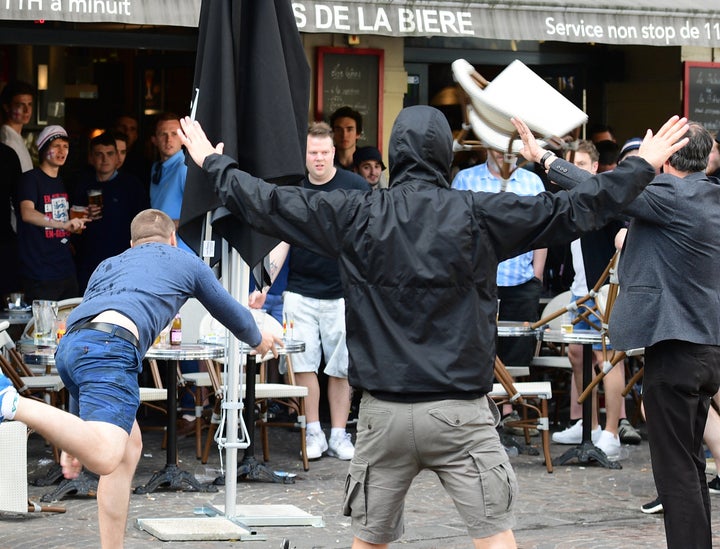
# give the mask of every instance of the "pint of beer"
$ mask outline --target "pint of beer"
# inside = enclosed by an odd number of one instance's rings
[[[102,189],[96,189],[88,189],[87,193],[90,218],[94,220],[102,218],[103,196]]]

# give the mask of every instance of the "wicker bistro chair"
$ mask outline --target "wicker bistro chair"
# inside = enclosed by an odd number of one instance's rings
[[[500,359],[496,357],[494,370],[495,378],[499,381],[493,385],[493,390],[489,395],[499,407],[505,404],[510,404],[516,407],[522,407],[522,418],[517,421],[508,422],[507,426],[524,428],[525,434],[525,441],[529,446],[530,442],[529,430],[534,427],[540,432],[547,473],[553,473],[553,467],[550,452],[549,419],[548,414],[548,400],[552,398],[552,390],[551,383],[547,381],[533,382],[523,382],[515,383]]]
[[[304,399],[308,394],[307,388],[295,384],[291,357],[287,355],[287,384],[264,382],[265,373],[263,367],[255,385],[256,399],[255,404],[260,410],[255,424],[260,427],[264,461],[270,461],[269,427],[287,427],[298,428],[300,432],[300,452],[304,470],[309,470],[305,436],[306,432],[305,403]],[[203,464],[207,463],[215,434],[221,421],[221,416],[220,412],[225,388],[221,369],[223,364],[213,361],[208,368],[208,372],[215,395],[216,400],[214,409],[201,458]],[[286,407],[297,415],[297,420],[284,422],[268,421],[268,408],[271,401]],[[245,398],[245,384],[243,384],[242,398]]]
[[[304,470],[309,470],[309,463],[307,457],[305,435],[306,424],[304,400],[308,393],[307,387],[296,385],[290,354],[285,356],[287,366],[286,383],[266,383],[265,357],[257,360],[261,366],[255,387],[256,397],[255,406],[259,409],[256,424],[260,429],[264,461],[270,461],[269,427],[289,427],[298,428],[301,436],[300,447]],[[198,445],[198,457],[203,464],[207,463],[215,434],[221,421],[221,406],[225,388],[222,371],[225,361],[207,361],[203,364],[206,371],[182,375],[183,382],[201,387],[211,387],[215,397],[214,408],[204,446],[201,453]],[[199,327],[199,337],[203,339],[212,338],[224,338],[225,330],[208,314],[201,319]],[[283,422],[269,421],[268,410],[271,401],[285,407],[297,415],[297,420]],[[283,329],[279,322],[270,315],[264,314],[263,329],[272,331],[279,336],[283,335]],[[196,404],[196,416],[202,411],[201,403]],[[245,384],[241,398],[245,398]],[[198,432],[200,426],[198,421]]]

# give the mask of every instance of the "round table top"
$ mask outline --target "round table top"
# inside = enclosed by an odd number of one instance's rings
[[[188,344],[184,343],[180,345],[154,345],[149,348],[145,355],[146,358],[165,360],[199,360],[220,358],[226,355],[226,350],[224,346],[215,344],[203,343],[198,343]]]
[[[499,337],[507,337],[518,336],[531,335],[537,332],[537,329],[533,329],[530,322],[501,320],[497,322],[497,333]]]
[[[283,339],[284,347],[276,347],[279,355],[283,355],[304,352],[305,350],[305,343],[301,341],[289,339]],[[254,349],[244,342],[239,342],[239,351],[244,354],[250,354]],[[264,358],[272,357],[272,353],[268,353]]]
[[[565,332],[561,330],[544,330],[540,332],[540,337],[545,341],[557,343],[563,343],[570,344],[574,343],[579,344],[597,344],[602,342],[602,336],[597,330],[580,330],[576,329],[571,332]]]

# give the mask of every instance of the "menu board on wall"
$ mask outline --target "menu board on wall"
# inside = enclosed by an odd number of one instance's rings
[[[703,124],[707,130],[714,134],[720,132],[720,63],[686,62],[684,70],[684,83],[683,104],[684,116],[691,120]]]
[[[380,148],[382,143],[382,126],[383,50],[324,47],[318,47],[317,52],[317,80],[316,119],[328,121],[331,114],[340,107],[349,106],[358,111],[363,116],[363,131],[358,146],[372,145]]]

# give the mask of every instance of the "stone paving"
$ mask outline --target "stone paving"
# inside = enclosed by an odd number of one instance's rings
[[[543,549],[608,548],[656,548],[665,546],[662,515],[644,515],[638,510],[641,505],[655,496],[651,474],[647,441],[637,446],[625,446],[622,470],[612,470],[593,464],[588,466],[572,463],[556,467],[553,475],[546,472],[541,456],[520,455],[512,458],[521,490],[517,508],[518,523],[515,532],[519,547]],[[303,471],[298,456],[298,434],[284,429],[272,429],[270,468],[297,474],[295,484],[277,484],[242,482],[238,485],[237,504],[291,504],[313,515],[322,517],[325,526],[277,526],[252,528],[257,537],[247,541],[202,541],[164,542],[135,527],[137,518],[194,517],[194,511],[210,504],[224,504],[225,492],[203,493],[163,491],[146,495],[132,495],[125,547],[129,549],[172,546],[221,548],[242,546],[280,549],[285,538],[297,549],[349,548],[352,540],[349,519],[341,515],[340,505],[347,463],[328,457],[312,462],[308,472]],[[98,548],[96,501],[88,497],[66,497],[58,503],[68,510],[63,514],[40,513],[17,515],[0,513],[0,549],[45,548]],[[451,549],[472,547],[458,515],[433,474],[425,472],[417,478],[407,499],[405,517],[405,535],[394,545],[423,549]],[[160,447],[161,433],[147,431],[144,435],[144,453],[135,480],[135,486],[145,483],[165,462],[165,453]],[[219,472],[219,458],[216,452],[206,467],[194,458],[194,438],[184,438],[179,441],[180,466],[205,482],[213,480]],[[47,469],[52,454],[37,435],[31,435],[28,444],[29,479],[36,479]],[[38,500],[54,488],[29,486],[30,498]],[[555,458],[569,447],[553,445],[551,451]],[[717,518],[720,496],[713,496],[713,513]],[[720,547],[720,534],[713,540]]]

